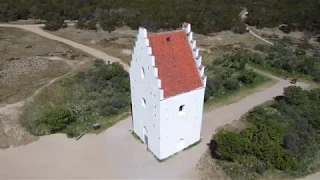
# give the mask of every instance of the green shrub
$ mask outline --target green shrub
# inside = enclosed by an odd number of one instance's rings
[[[235,22],[233,27],[232,30],[234,33],[243,34],[247,32],[247,28],[245,23],[238,21],[236,22]]]
[[[83,19],[79,19],[76,24],[76,28],[78,29],[82,29],[82,30],[86,29],[91,30],[97,30],[96,23],[97,25],[97,21],[93,20],[91,20],[87,21]]]
[[[239,81],[237,81],[234,79],[229,79],[225,81],[223,85],[225,88],[225,89],[230,91],[231,90],[236,90],[240,88],[240,86],[238,82]]]
[[[318,163],[316,158],[320,152],[320,136],[318,132],[319,128],[320,106],[320,89],[307,91],[295,86],[290,86],[284,90],[284,98],[276,100],[274,103],[268,106],[258,106],[245,117],[250,124],[248,128],[238,133],[224,131],[220,131],[215,135],[210,143],[209,147],[213,158],[217,159],[231,177],[236,178],[248,179],[252,174],[257,173],[261,175],[268,171],[272,171],[276,170],[282,172],[288,176],[296,176],[300,174],[313,173],[309,170]],[[241,169],[245,174],[240,175]]]
[[[51,31],[56,31],[61,28],[66,26],[65,22],[64,24],[64,19],[56,13],[55,13],[52,12],[48,14],[46,18],[46,22],[44,28],[45,29]]]
[[[67,127],[70,124],[75,121],[75,117],[71,111],[64,107],[60,106],[56,106],[45,110],[39,114],[38,115],[34,121],[32,122],[33,126],[30,126],[32,132],[37,135],[42,135],[56,133],[61,131]],[[42,132],[38,130],[43,129]]]
[[[88,30],[97,30],[96,24],[97,26],[97,21],[93,20],[89,20],[88,22],[87,20],[86,27]]]
[[[26,120],[28,122],[28,129],[34,134],[41,135],[60,132],[65,133],[70,137],[74,137],[82,133],[90,132],[92,128],[92,124],[100,122],[104,128],[106,128],[114,124],[114,119],[125,112],[129,111],[130,103],[130,87],[129,76],[128,74],[119,63],[106,64],[100,59],[89,64],[86,71],[79,72],[63,78],[57,81],[49,88],[47,88],[42,91],[36,96],[34,101],[27,104],[25,112]]]
[[[241,88],[241,84],[245,85],[252,84],[258,81],[257,74],[250,70],[246,70],[246,64],[254,59],[257,59],[261,57],[261,55],[255,54],[233,54],[231,55],[227,55],[216,59],[210,64],[206,68],[208,76],[206,85],[205,98],[205,102],[213,97],[221,95]]]
[[[245,84],[252,84],[255,80],[257,77],[257,75],[253,70],[249,69],[251,70],[246,70],[242,71],[241,75],[238,78],[240,81],[241,82]]]
[[[272,71],[282,75],[290,75],[303,77],[320,83],[320,56],[314,56],[306,55],[306,53],[303,49],[297,48],[298,49],[293,49],[285,45],[281,44],[275,44],[274,46],[264,45],[256,45],[255,49],[266,53],[266,55],[250,54],[249,61],[256,64],[261,65],[265,68]]]
[[[85,29],[86,27],[86,23],[84,19],[79,19],[75,25],[76,28],[79,29]]]

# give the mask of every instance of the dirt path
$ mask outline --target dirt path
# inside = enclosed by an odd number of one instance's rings
[[[251,34],[261,40],[269,44],[274,45],[274,43],[273,43],[258,35],[253,31],[251,30],[249,26],[247,26],[248,29],[250,34]]]
[[[124,67],[127,71],[129,70],[129,66],[121,61],[120,59],[109,55],[103,52],[87,46],[77,43],[73,41],[56,36],[51,34],[47,32],[42,29],[43,25],[23,25],[5,24],[0,24],[0,27],[12,27],[19,28],[32,32],[50,39],[58,41],[64,43],[82,51],[95,57],[103,60],[107,63],[109,60],[112,64],[112,62],[118,62],[124,66]]]
[[[17,146],[28,144],[39,139],[39,137],[36,137],[29,134],[25,129],[21,127],[21,125],[18,121],[22,111],[21,109],[26,103],[34,98],[39,92],[53,83],[57,80],[63,77],[72,72],[76,69],[81,65],[88,61],[82,61],[68,60],[63,58],[52,56],[47,58],[51,60],[62,61],[69,65],[72,69],[71,71],[65,74],[60,76],[40,83],[34,86],[39,87],[32,95],[25,99],[21,101],[11,104],[0,104],[0,148],[6,148],[12,146],[14,147]]]
[[[118,178],[137,179],[135,178],[154,179],[197,179],[196,166],[201,156],[207,149],[206,143],[208,143],[217,128],[238,119],[245,113],[253,107],[271,99],[275,96],[282,94],[284,87],[291,85],[288,81],[277,78],[278,83],[269,88],[259,92],[254,93],[235,103],[220,108],[205,114],[203,118],[202,133],[203,141],[197,146],[187,151],[181,152],[175,156],[164,162],[158,163],[151,154],[147,152],[144,145],[140,143],[131,136],[131,117],[128,118],[118,123],[101,134],[97,135],[86,135],[78,141],[66,138],[60,134],[41,137],[40,140],[28,145],[4,150],[0,150],[0,179],[13,179],[17,178],[32,179],[42,179],[46,178],[55,179],[63,179],[70,178],[79,179],[108,178],[113,179]],[[19,27],[31,31],[49,38],[63,42],[88,53],[105,60],[119,61],[119,59],[110,56],[86,46],[61,38],[52,35],[40,29],[39,26],[30,25],[20,26]],[[307,88],[310,85],[299,82],[297,85]]]

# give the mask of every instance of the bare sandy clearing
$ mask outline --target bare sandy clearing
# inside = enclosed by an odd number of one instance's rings
[[[17,121],[21,112],[20,109],[23,105],[23,102],[13,104],[9,105],[0,107],[0,149],[3,148],[7,148],[11,146],[16,146],[28,144],[38,139],[38,137],[35,137],[29,134],[25,129],[21,127],[20,123]]]
[[[98,31],[88,30],[83,30],[77,29],[73,26],[68,26],[67,28],[61,29],[55,32],[49,32],[55,35],[64,38],[69,39],[75,42],[91,47],[104,52],[120,59],[127,64],[131,63],[130,62],[131,56],[131,52],[129,53],[134,44],[137,31],[130,30],[129,28],[119,28],[116,30],[109,33],[98,28]]]

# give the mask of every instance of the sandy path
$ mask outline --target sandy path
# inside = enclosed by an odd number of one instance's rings
[[[128,71],[129,67],[128,65],[122,62],[121,61],[120,59],[109,55],[103,52],[87,46],[77,43],[73,41],[56,36],[49,33],[41,29],[41,27],[44,25],[24,25],[4,24],[0,24],[0,27],[12,27],[19,28],[32,32],[50,39],[58,41],[66,44],[78,49],[95,57],[103,60],[106,62],[110,61],[111,63],[114,62],[118,62],[123,65],[126,70]]]
[[[248,29],[250,34],[251,34],[261,40],[271,45],[274,45],[274,43],[273,43],[258,35],[253,31],[251,30],[249,26],[247,26]]]
[[[131,128],[131,119],[130,117],[118,123],[106,131],[99,135],[86,135],[78,141],[66,138],[61,134],[42,137],[38,141],[28,145],[4,150],[0,150],[0,179],[12,179],[16,178],[33,179],[58,179],[75,178],[79,179],[108,178],[124,178],[131,179],[135,178],[156,179],[197,179],[196,166],[198,161],[207,148],[206,143],[208,143],[217,128],[238,119],[251,108],[264,102],[271,99],[275,96],[282,94],[283,88],[291,84],[287,81],[277,78],[278,83],[269,88],[251,95],[233,104],[228,105],[205,114],[203,122],[202,131],[203,140],[201,144],[187,151],[184,151],[162,163],[158,163],[151,154],[146,152],[145,146],[133,138],[129,131]],[[40,29],[39,26],[31,25],[24,25],[19,27],[31,31],[49,38],[63,42],[102,59],[118,61],[119,59],[111,57],[101,52],[86,46],[61,38],[52,35]],[[298,82],[297,85],[307,88],[307,84]]]

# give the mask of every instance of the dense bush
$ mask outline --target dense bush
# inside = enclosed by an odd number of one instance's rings
[[[227,55],[221,58],[216,59],[209,64],[206,68],[206,73],[208,76],[206,89],[205,100],[206,101],[212,97],[224,94],[228,92],[236,90],[244,86],[251,85],[262,80],[265,80],[264,77],[260,76],[253,71],[246,69],[246,65],[249,60],[253,55],[247,54],[235,54],[233,55]]]
[[[85,25],[86,29],[91,30],[97,30],[96,24],[97,26],[97,21],[95,20],[90,20],[86,22],[86,27]]]
[[[256,107],[245,119],[250,123],[249,127],[240,133],[224,131],[218,132],[211,141],[210,146],[212,157],[216,158],[232,178],[239,179],[249,179],[249,176],[257,177],[265,172],[265,170],[279,170],[288,175],[299,176],[314,172],[320,166],[319,162],[316,157],[320,154],[320,137],[319,133],[320,127],[320,89],[317,89],[309,91],[303,90],[300,87],[292,86],[284,89],[284,98],[278,98],[273,105],[265,107]]]
[[[304,1],[300,1],[282,0],[281,2],[276,0],[262,0],[258,1],[246,1],[249,15],[246,21],[249,25],[255,25],[258,27],[274,27],[281,24],[286,24],[286,26],[282,27],[282,30],[287,33],[296,29],[302,30],[306,28],[312,30],[319,30],[320,16],[320,11],[317,10],[320,8],[320,2],[316,0],[311,0],[306,3]]]
[[[245,24],[245,23],[238,21],[236,22],[235,22],[233,27],[232,30],[234,33],[243,34],[247,32],[247,28]]]
[[[306,28],[314,30],[319,29],[320,11],[320,4],[318,0],[309,0],[307,4],[303,1],[295,1],[293,4],[291,0],[285,0],[281,1],[275,0],[263,0],[259,1],[245,0],[205,0],[201,1],[197,0],[147,0],[130,0],[104,1],[82,0],[4,0],[0,1],[0,21],[5,21],[32,18],[39,18],[44,19],[48,13],[55,12],[64,19],[72,19],[98,20],[103,29],[110,31],[119,26],[126,25],[136,30],[140,26],[144,26],[151,30],[166,29],[175,29],[182,21],[187,21],[193,24],[195,32],[204,34],[217,31],[233,29],[236,32],[245,33],[245,25],[239,21],[239,14],[242,10],[244,6],[247,8],[249,13],[247,23],[261,27],[274,27],[280,24],[288,24],[290,28],[296,26],[300,29]]]
[[[309,76],[313,80],[320,82],[320,56],[314,56],[306,55],[306,52],[301,49],[293,49],[283,44],[277,44],[273,46],[267,45],[256,45],[255,49],[260,51],[266,53],[266,55],[256,54],[251,54],[250,61],[278,73],[278,74],[285,75],[289,74],[298,75],[302,75],[306,77]]]
[[[33,135],[42,135],[50,133],[65,132],[70,136],[74,136],[89,131],[93,123],[99,122],[103,124],[107,123],[112,124],[112,118],[122,113],[129,111],[130,99],[130,84],[128,74],[119,63],[114,63],[107,65],[101,60],[96,60],[87,71],[82,71],[62,79],[57,82],[52,86],[40,92],[40,93],[35,99],[35,101],[28,104],[24,114],[26,117],[27,127]]]
[[[79,29],[86,29],[86,21],[83,19],[79,19],[75,25],[76,28]]]
[[[61,28],[66,26],[66,23],[65,25],[64,20],[59,14],[55,13],[48,13],[47,17],[46,18],[46,22],[44,28],[45,29],[51,31],[55,31]]]
[[[245,84],[252,84],[256,78],[257,76],[258,75],[254,72],[252,71],[254,70],[244,70],[243,72],[238,78],[240,81],[241,82]]]
[[[30,125],[31,131],[35,132],[35,134],[47,134],[56,133],[63,130],[69,125],[73,122],[75,121],[75,117],[71,111],[65,107],[61,106],[56,106],[44,110],[43,112],[39,114],[37,118],[34,119],[34,121],[31,121],[32,125],[31,127]]]

